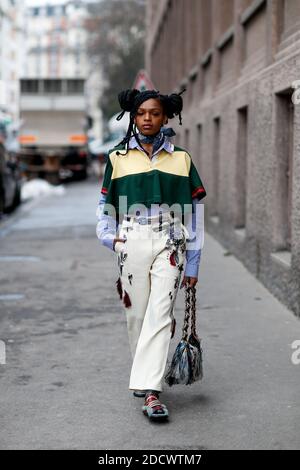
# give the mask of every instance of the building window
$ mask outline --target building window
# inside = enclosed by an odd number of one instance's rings
[[[267,24],[267,3],[257,4],[257,8],[249,15],[246,10],[243,15],[242,22],[244,29],[244,39],[242,45],[242,61],[244,69],[244,73],[248,74],[263,67],[265,63]]]
[[[21,92],[24,93],[37,93],[38,91],[38,80],[22,79],[21,82]]]
[[[84,89],[84,81],[82,80],[75,80],[69,79],[71,80],[67,80],[67,93],[72,94],[79,94],[83,93]]]
[[[200,173],[202,169],[203,168],[202,153],[202,144],[203,146],[202,139],[202,125],[200,124],[198,124],[196,128],[197,145],[196,152],[197,158],[199,165]]]
[[[236,167],[235,182],[237,196],[237,211],[235,224],[235,228],[239,229],[241,228],[245,228],[246,222],[246,213],[247,191],[247,165],[248,143],[248,107],[244,107],[239,109],[238,110],[238,125],[237,148],[236,156],[237,155]]]
[[[212,162],[213,178],[213,185],[212,189],[213,199],[213,215],[219,215],[219,188],[220,180],[219,182],[220,164],[220,125],[221,127],[220,121],[220,117],[216,117],[213,121],[213,132],[214,136],[213,141],[213,152],[212,156],[213,156]]]
[[[210,0],[202,0],[201,5],[202,9],[201,14],[201,30],[202,34],[200,40],[201,42],[202,40],[202,52],[205,53],[212,45],[212,1]]]
[[[217,8],[218,14],[219,36],[220,36],[232,26],[234,21],[234,0],[227,0],[225,1],[223,0],[219,2],[218,10]]]
[[[54,80],[46,80],[48,79],[44,80],[44,92],[47,93],[60,93],[61,91],[61,80],[57,79],[58,80],[52,79]]]
[[[288,36],[299,31],[300,25],[300,4],[299,0],[281,0],[281,27],[282,39],[284,39]]]
[[[292,202],[292,191],[294,144],[294,105],[292,101],[292,91],[290,90],[276,95],[276,168],[277,168],[275,185],[276,195],[276,205],[278,213],[278,217],[276,217],[275,240],[275,249],[291,251],[291,234]]]
[[[189,143],[190,138],[190,134],[189,129],[185,129],[185,148],[188,152],[189,150],[189,149],[190,141]]]

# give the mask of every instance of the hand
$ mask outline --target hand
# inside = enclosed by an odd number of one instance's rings
[[[113,249],[115,249],[115,246],[116,242],[124,242],[122,243],[126,242],[126,239],[116,238],[114,238],[113,245]]]
[[[186,285],[190,287],[194,287],[196,284],[198,280],[198,278],[196,277],[184,276],[182,281],[181,284],[180,289],[184,287]]]

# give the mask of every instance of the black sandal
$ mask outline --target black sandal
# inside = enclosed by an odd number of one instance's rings
[[[134,396],[137,397],[145,397],[146,393],[146,391],[144,390],[134,390],[133,393]]]

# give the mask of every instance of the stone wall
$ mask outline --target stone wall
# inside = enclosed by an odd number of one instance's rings
[[[164,0],[158,1],[148,0],[146,67],[157,89],[164,93],[188,89],[183,95],[184,102],[183,125],[179,126],[177,118],[168,122],[177,132],[176,143],[190,151],[208,193],[205,201],[206,229],[245,264],[256,277],[296,314],[300,316],[300,104],[295,104],[293,82],[300,79],[300,1],[296,0]]]

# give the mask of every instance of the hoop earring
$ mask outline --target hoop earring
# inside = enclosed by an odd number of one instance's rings
[[[133,134],[136,135],[139,131],[137,127],[136,123],[134,123],[133,128]]]

